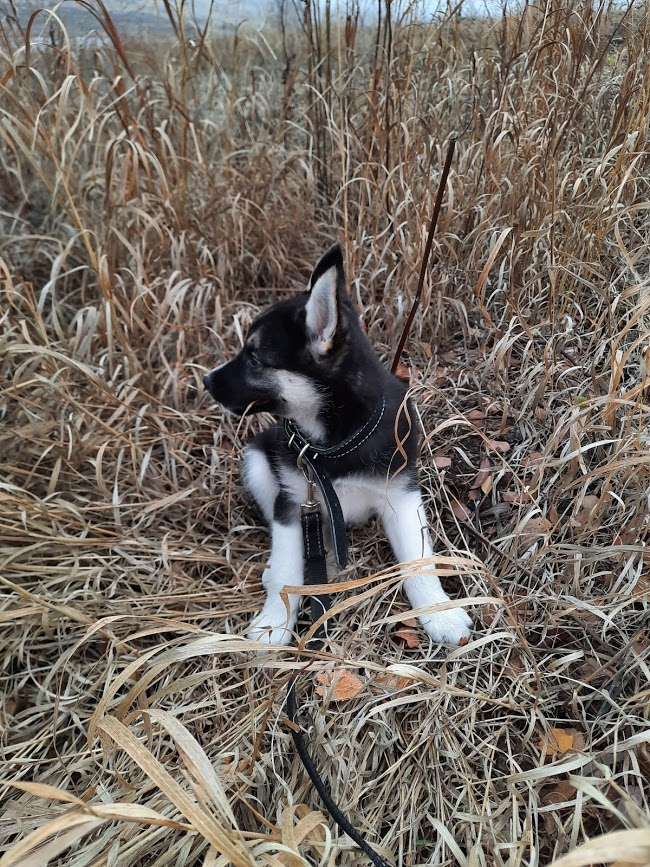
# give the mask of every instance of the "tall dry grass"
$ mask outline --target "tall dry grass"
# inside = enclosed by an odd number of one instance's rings
[[[648,862],[649,676],[650,301],[648,191],[649,24],[643,12],[549,0],[491,20],[466,20],[458,9],[429,23],[387,0],[377,22],[363,22],[352,4],[338,23],[333,7],[307,3],[297,24],[281,14],[275,29],[181,39],[185,23],[165,2],[177,35],[172,42],[129,43],[95,2],[104,48],[79,47],[53,13],[40,12],[25,30],[8,18],[2,25],[0,120],[1,270],[0,349],[1,768],[0,865],[360,864],[360,855],[326,818],[293,752],[283,714],[284,684],[297,656],[290,648],[260,656],[242,634],[260,603],[266,536],[240,487],[240,445],[264,420],[237,422],[209,403],[200,386],[203,370],[233,353],[260,306],[302,286],[316,257],[335,235],[344,241],[352,291],[372,340],[389,362],[412,299],[446,143],[460,134],[419,315],[408,345],[409,373],[424,425],[423,479],[449,591],[474,600],[475,633],[469,645],[447,652],[408,626],[397,574],[374,526],[352,536],[356,595],[342,590],[332,643],[303,677],[312,751],[341,808],[386,858],[402,865],[546,865],[573,848],[569,863]],[[335,683],[314,693],[313,673],[352,671],[357,695],[341,700]],[[50,46],[29,44],[42,32]]]

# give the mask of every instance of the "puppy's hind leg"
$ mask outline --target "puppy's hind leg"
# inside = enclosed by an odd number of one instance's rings
[[[298,508],[281,489],[264,452],[253,446],[246,449],[244,457],[244,473],[246,485],[270,526],[271,536],[271,555],[262,579],[267,595],[262,611],[253,619],[248,632],[249,638],[273,645],[283,645],[290,643],[296,622],[300,598],[296,594],[288,596],[288,608],[280,594],[284,585],[303,585],[303,541]]]
[[[389,488],[389,500],[381,515],[387,537],[399,562],[404,563],[413,560],[432,557],[433,553],[420,491],[416,488],[399,487],[394,483]],[[456,644],[469,635],[472,621],[467,613],[460,607],[451,610],[423,615],[418,618],[429,636],[436,642]],[[404,581],[404,590],[411,604],[415,609],[450,600],[434,570],[428,571],[424,569]]]

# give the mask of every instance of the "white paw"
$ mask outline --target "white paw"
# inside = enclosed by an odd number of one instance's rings
[[[472,624],[472,620],[465,610],[461,608],[456,608],[445,611],[424,615],[418,618],[427,633],[435,643],[440,643],[458,645],[462,639],[469,638]]]
[[[247,638],[267,644],[280,646],[289,644],[293,637],[292,629],[295,625],[295,614],[291,614],[288,621],[287,616],[287,610],[282,600],[279,597],[276,601],[267,600],[262,610],[252,621],[247,634]]]

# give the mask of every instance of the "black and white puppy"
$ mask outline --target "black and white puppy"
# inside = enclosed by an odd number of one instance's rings
[[[362,523],[377,514],[399,563],[432,557],[433,553],[417,478],[418,438],[416,420],[403,383],[384,369],[363,332],[346,290],[342,250],[336,244],[318,262],[305,293],[273,305],[254,320],[242,350],[233,360],[214,369],[204,377],[204,385],[213,398],[235,414],[266,412],[294,422],[304,438],[322,449],[332,447],[329,457],[319,458],[337,493],[346,523]],[[272,553],[262,579],[268,598],[251,625],[248,637],[272,644],[286,644],[291,640],[300,598],[292,594],[289,614],[280,593],[285,585],[303,584],[303,543],[299,509],[307,495],[307,481],[288,442],[284,425],[277,424],[257,436],[244,451],[244,480],[271,529]],[[420,622],[434,641],[456,644],[469,635],[471,620],[462,608],[421,615]],[[430,570],[417,569],[404,582],[405,593],[414,609],[448,601],[432,563]]]

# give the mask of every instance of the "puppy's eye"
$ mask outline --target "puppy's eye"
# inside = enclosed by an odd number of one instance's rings
[[[253,349],[249,349],[248,355],[250,363],[254,367],[259,367],[262,363],[259,357]]]

